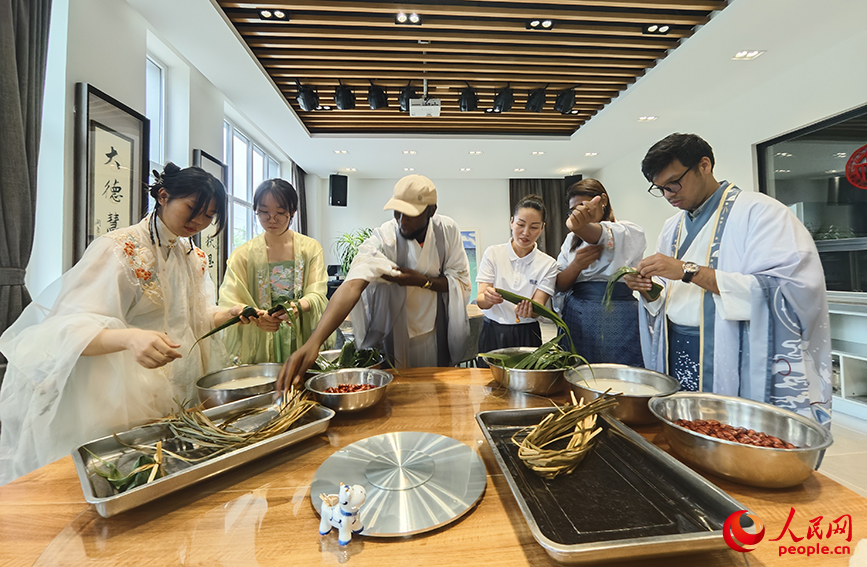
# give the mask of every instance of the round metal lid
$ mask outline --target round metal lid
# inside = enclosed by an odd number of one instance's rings
[[[468,446],[454,439],[437,434],[418,432],[395,432],[370,437],[351,444],[330,456],[317,470],[311,488],[311,502],[319,514],[321,501],[319,495],[336,493],[340,483],[362,485],[366,491],[366,500],[360,509],[359,516],[364,527],[362,535],[388,537],[406,536],[435,529],[452,522],[466,513],[481,499],[486,487],[486,470],[480,457]]]

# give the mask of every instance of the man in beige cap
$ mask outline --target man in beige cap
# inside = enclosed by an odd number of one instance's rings
[[[320,346],[350,313],[357,348],[383,348],[396,367],[421,367],[452,366],[458,363],[466,348],[469,332],[466,308],[470,293],[469,263],[462,245],[458,226],[451,218],[436,214],[437,192],[432,180],[420,175],[409,175],[399,180],[394,188],[394,194],[383,210],[394,210],[394,218],[375,229],[370,237],[361,244],[344,282],[333,295],[317,327],[307,342],[285,362],[278,381],[278,389],[287,388],[290,382],[299,383],[318,355]]]

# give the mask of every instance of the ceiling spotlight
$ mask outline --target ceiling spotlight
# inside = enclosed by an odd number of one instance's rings
[[[335,91],[335,101],[336,105],[339,110],[349,110],[354,109],[356,100],[353,92],[349,86],[345,85],[339,80],[339,85]]]
[[[569,114],[573,108],[575,103],[575,87],[570,88],[562,91],[557,95],[554,106],[554,110],[559,112],[562,114]]]
[[[492,113],[494,112],[493,108],[487,108],[486,110],[485,108],[485,113]]]
[[[543,155],[546,153],[543,151],[532,151],[531,154],[532,155],[536,156],[539,155]]]
[[[514,171],[517,172],[521,172],[525,171],[525,168],[515,168]]]
[[[573,168],[562,168],[557,172],[562,173],[570,173],[575,170],[571,169]]]
[[[460,168],[460,171],[465,172],[471,171],[471,168]]]
[[[386,92],[382,87],[374,84],[370,81],[370,86],[368,90],[368,102],[371,110],[375,110],[387,107],[388,105]]]
[[[778,169],[774,171],[777,173],[789,173],[792,171],[789,169]]]
[[[579,109],[575,109],[573,108],[570,112],[570,114],[575,115],[576,115],[580,113],[580,110]]]
[[[398,98],[399,105],[401,111],[405,112],[409,112],[410,103],[410,99],[419,98],[416,92],[409,82],[402,90]]]
[[[337,154],[348,154],[348,151],[346,150],[334,150],[334,153]]]
[[[833,153],[833,157],[840,158],[845,158],[847,157],[847,153],[845,152],[838,152],[834,154]]]
[[[778,152],[774,155],[776,156],[781,157],[793,157],[793,154],[786,152]]]
[[[471,150],[467,153],[470,155],[482,155],[483,152],[479,150]]]
[[[354,172],[358,170],[356,168],[352,168],[348,167],[346,168],[342,168],[347,172]]]
[[[640,118],[639,116],[639,121],[646,122],[653,121],[657,119],[659,117],[655,116],[641,116]]]
[[[259,14],[261,19],[271,19],[273,16],[272,12],[268,10],[261,10]]]
[[[587,152],[586,151],[585,156],[596,156],[597,154],[597,152]]]
[[[416,155],[418,151],[414,150],[403,150],[403,154],[410,155]]]
[[[830,169],[832,170],[827,170],[823,173],[829,174],[838,173],[838,170],[834,169]]]
[[[410,167],[405,167],[404,169],[403,167],[404,171],[414,171],[414,168]]]
[[[549,19],[533,19],[525,22],[526,29],[535,30],[551,30],[554,24],[553,20]]]
[[[733,60],[746,61],[752,60],[765,53],[765,51],[755,50],[744,50],[736,53],[732,58]]]
[[[525,106],[525,110],[537,113],[542,111],[546,98],[546,91],[548,84],[547,86],[531,91],[528,96],[528,99]]]
[[[507,85],[499,90],[495,98],[493,108],[493,112],[497,113],[504,112],[508,112],[512,107],[514,100],[513,92],[508,83]]]
[[[318,95],[310,85],[302,85],[298,79],[295,79],[298,90],[296,99],[302,110],[307,111],[315,110],[319,105]]]
[[[413,13],[407,14],[400,11],[395,17],[395,24],[400,25],[421,25],[421,17],[417,13]]]
[[[315,110],[320,111],[328,111],[332,110],[332,107],[329,105],[320,105],[316,107]]]
[[[642,30],[643,34],[654,35],[665,35],[669,33],[670,29],[670,25],[660,24],[648,24],[643,26]]]
[[[467,87],[463,89],[459,96],[459,106],[461,112],[468,112],[475,111],[478,107],[478,96],[467,81]]]

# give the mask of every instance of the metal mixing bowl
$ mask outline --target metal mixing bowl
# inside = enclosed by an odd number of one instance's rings
[[[235,366],[216,371],[199,378],[196,383],[197,391],[200,402],[207,408],[213,407],[257,395],[269,392],[274,390],[277,377],[283,365],[279,363],[263,363]],[[264,377],[270,379],[267,383],[255,386],[219,389],[212,387],[216,385],[252,377]]]
[[[740,483],[758,487],[781,488],[798,485],[808,478],[816,466],[823,451],[833,443],[831,433],[813,420],[775,406],[745,399],[698,392],[681,392],[670,396],[654,398],[649,402],[649,410],[662,421],[665,436],[674,453],[686,463],[715,475]],[[775,436],[796,446],[796,449],[776,449],[741,444],[700,434],[674,424],[677,419],[711,419],[737,427],[743,427]]]
[[[319,403],[338,412],[354,412],[366,409],[378,403],[385,397],[386,387],[393,379],[392,375],[384,371],[376,369],[353,369],[342,369],[317,375],[306,380],[305,386]],[[336,387],[341,384],[364,384],[362,383],[373,384],[375,388],[358,392],[344,393],[328,393],[324,391],[331,387]]]
[[[503,386],[515,391],[543,395],[552,395],[560,392],[564,384],[563,377],[566,369],[537,370],[511,369],[506,371],[499,360],[482,357],[489,366],[494,380]],[[533,347],[508,347],[490,351],[490,353],[510,356],[525,353],[529,354],[537,349]]]
[[[577,400],[583,397],[586,404],[600,396],[607,388],[596,384],[596,380],[615,380],[621,382],[645,385],[656,389],[658,394],[633,394],[625,393],[629,386],[624,384],[619,391],[615,386],[610,393],[624,392],[617,396],[618,405],[608,411],[609,415],[625,423],[636,425],[654,423],[657,419],[648,408],[648,401],[655,396],[664,396],[672,394],[681,388],[677,380],[667,375],[647,369],[618,364],[605,363],[577,367],[566,372],[564,376]]]

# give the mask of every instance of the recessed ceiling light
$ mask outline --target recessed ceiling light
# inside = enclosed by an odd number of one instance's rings
[[[561,173],[569,173],[575,170],[573,169],[575,168],[562,168],[558,171]]]
[[[344,168],[344,171],[350,172],[354,172],[358,170],[355,168]]]
[[[642,31],[643,34],[654,35],[666,35],[670,30],[670,26],[665,24],[659,24],[655,23],[653,24],[648,24],[643,26]]]
[[[546,153],[543,151],[535,151],[531,152],[531,155],[543,155]]]
[[[598,155],[597,152],[587,152],[586,151],[585,156],[594,156]]]
[[[404,13],[403,12],[399,12],[396,17],[397,21],[400,23],[404,23],[408,20],[408,16]]]
[[[414,150],[403,150],[403,152],[401,153],[408,155],[416,155],[418,151]]]
[[[482,155],[483,151],[473,150],[468,151],[469,155]]]
[[[348,151],[346,150],[334,150],[334,153],[337,154],[348,154]]]
[[[261,10],[260,13],[260,17],[263,19],[268,19],[272,18],[273,15],[271,11],[267,10]]]
[[[788,173],[792,171],[789,169],[778,169],[774,171],[776,172],[774,173]]]
[[[775,155],[775,156],[780,157],[793,157],[793,154],[785,152],[777,152]]]
[[[653,121],[657,119],[659,117],[655,116],[641,116],[640,118],[639,116],[639,121]]]
[[[411,13],[407,14],[403,12],[400,12],[395,15],[395,24],[400,25],[421,25],[421,17],[416,13]]]
[[[743,50],[736,53],[732,58],[732,60],[745,61],[752,60],[758,57],[764,53],[764,50]]]
[[[838,152],[833,155],[833,157],[840,158],[845,158],[847,157],[847,153],[845,152]]]
[[[578,109],[572,109],[569,113],[575,115],[580,113],[580,110]]]
[[[827,174],[838,173],[839,171],[835,169],[831,169],[833,170],[826,170],[825,173]]]
[[[471,168],[460,168],[460,171],[465,172],[471,171]]]
[[[411,13],[409,17],[410,22],[416,24],[420,23],[420,16],[416,13]]]
[[[403,167],[404,171],[414,171],[414,168],[410,167],[405,167],[404,169]]]
[[[320,105],[316,107],[315,110],[320,111],[328,111],[332,110],[332,107],[328,105]]]
[[[551,30],[554,25],[554,21],[550,19],[535,19],[526,21],[525,25],[526,29],[535,30]]]
[[[525,168],[515,168],[514,171],[517,172],[521,172],[525,171]]]

